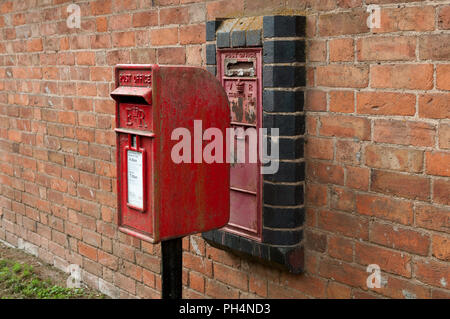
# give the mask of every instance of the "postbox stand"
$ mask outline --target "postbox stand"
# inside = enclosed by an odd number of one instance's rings
[[[167,240],[161,242],[162,266],[162,299],[182,299],[182,238],[176,238]]]

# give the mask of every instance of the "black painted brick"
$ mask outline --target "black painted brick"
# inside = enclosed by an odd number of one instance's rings
[[[218,48],[226,48],[230,47],[230,33],[228,32],[220,32],[218,33],[217,34],[217,39],[216,43]]]
[[[278,162],[279,164],[278,171],[274,174],[267,174],[263,175],[264,180],[274,182],[291,182],[291,183],[303,181],[305,180],[305,162]]]
[[[264,111],[271,112],[297,112],[303,110],[304,102],[304,91],[284,91],[264,90],[263,97],[263,107]]]
[[[279,128],[279,136],[291,136],[300,135],[304,134],[305,130],[305,116],[300,114],[295,115],[275,114],[269,114],[265,113],[263,116],[263,127],[266,128]],[[268,129],[268,133],[270,136],[270,130]]]
[[[231,34],[231,46],[235,48],[238,47],[245,47],[246,45],[246,36],[245,31],[240,30],[238,31],[233,31]]]
[[[207,21],[206,24],[206,41],[212,41],[216,40],[216,31],[219,26],[220,26],[221,22],[220,20],[213,20],[211,21]]]
[[[214,65],[207,65],[206,67],[207,71],[208,71],[215,76],[216,76],[216,66]]]
[[[248,30],[246,33],[246,45],[249,46],[261,46],[262,44],[261,34],[261,30]]]
[[[206,64],[209,65],[215,65],[216,63],[216,45],[212,44],[207,44],[206,47]]]
[[[302,16],[264,16],[263,19],[263,29],[265,38],[278,37],[284,37],[305,36],[306,17]]]
[[[303,40],[299,40],[293,41],[294,40],[286,41],[265,41],[263,47],[263,63],[281,63],[304,62],[305,60],[305,43]]]
[[[264,228],[262,233],[263,241],[267,243],[270,243],[274,245],[293,245],[297,244],[301,241],[303,236],[303,232],[301,229],[293,230],[276,230],[268,229]]]
[[[304,138],[278,138],[279,144],[279,151],[278,158],[281,160],[288,160],[299,159],[304,157]],[[269,135],[267,142],[267,154],[271,154],[271,141]]]
[[[269,252],[270,255],[269,260],[275,263],[284,265],[290,272],[297,274],[303,272],[304,260],[304,253],[303,246],[288,247],[272,246]]]
[[[280,66],[278,65],[274,66],[270,66],[266,65],[263,69],[263,87],[294,87],[305,86],[306,76],[306,72],[305,67],[301,66]]]
[[[304,212],[304,208],[277,208],[266,206],[263,209],[263,222],[265,227],[276,228],[295,228],[299,227],[303,224],[305,216]]]
[[[303,185],[290,185],[278,184],[264,183],[263,190],[263,199],[264,203],[269,205],[286,206],[294,206],[303,204],[303,197],[304,193],[303,189]]]

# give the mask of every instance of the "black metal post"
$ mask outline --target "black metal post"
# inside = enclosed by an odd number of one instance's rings
[[[161,242],[162,264],[162,299],[182,299],[182,238],[175,238],[177,239],[172,239]]]

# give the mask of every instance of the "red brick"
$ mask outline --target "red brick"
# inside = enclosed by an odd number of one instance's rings
[[[448,267],[448,263],[438,262],[428,259],[424,259],[416,260],[414,267],[414,271],[417,279],[420,281],[434,286],[448,289],[448,284],[450,281],[450,267]]]
[[[351,288],[347,286],[331,281],[328,283],[327,290],[327,298],[332,299],[351,299]]]
[[[189,268],[193,270],[203,274],[209,277],[211,277],[213,272],[213,266],[211,261],[210,260],[206,260],[199,256],[191,254],[192,253],[183,253],[183,263],[184,267]]]
[[[222,0],[220,1],[209,2],[205,5],[207,5],[207,20],[214,20],[215,18],[226,17],[230,17],[241,16],[244,10],[244,2],[240,0]]]
[[[375,222],[371,224],[370,235],[370,241],[385,246],[395,249],[403,250],[412,253],[424,256],[428,254],[430,243],[430,239],[428,235],[409,229]]]
[[[367,289],[366,281],[368,274],[363,267],[359,267],[343,262],[333,260],[328,258],[326,259],[322,259],[319,266],[319,274],[324,277],[333,279],[341,283],[355,287],[360,287],[364,289]]]
[[[446,61],[450,60],[450,47],[445,44],[450,42],[450,34],[440,34],[436,35],[424,35],[419,38],[419,56],[421,60],[441,60]]]
[[[334,14],[328,14],[320,15],[318,24],[319,28],[319,35],[324,36],[347,35],[352,34],[364,33],[369,31],[366,21],[369,14],[362,10],[353,10],[349,12],[341,12]]]
[[[112,1],[108,0],[98,0],[90,3],[91,11],[93,15],[101,15],[111,13],[111,7]]]
[[[129,14],[123,14],[119,15],[116,15],[110,16],[108,21],[109,25],[109,30],[121,30],[130,28],[131,24],[131,17],[133,17]]]
[[[432,6],[418,6],[416,7],[388,8],[381,10],[381,16],[380,20],[381,24],[381,28],[374,28],[373,31],[378,33],[405,31],[414,31],[418,32],[423,31],[429,31],[434,30],[435,10]]]
[[[423,151],[411,149],[403,149],[381,146],[382,145],[370,144],[365,149],[365,164],[370,167],[404,171],[418,173],[422,171],[423,167]]]
[[[320,135],[353,138],[364,140],[368,140],[370,137],[370,122],[367,118],[348,116],[339,116],[324,116],[319,118],[320,124],[320,130],[319,128]]]
[[[163,45],[167,45],[174,44],[178,43],[178,28],[168,28],[164,29],[156,29],[151,31],[150,36],[150,40],[152,45],[156,46]]]
[[[327,236],[321,233],[311,232],[313,231],[306,230],[305,233],[306,242],[305,240],[305,246],[307,250],[321,252],[321,253],[325,252],[327,245]]]
[[[350,237],[364,239],[368,239],[368,224],[367,219],[345,213],[341,213],[323,210],[319,214],[319,227],[325,230],[344,235]]]
[[[421,204],[416,206],[415,211],[415,225],[423,228],[445,232],[450,233],[449,225],[450,225],[450,209],[441,208],[430,205]]]
[[[239,290],[232,288],[231,288],[226,285],[216,281],[215,280],[207,279],[206,282],[205,291],[206,295],[210,296],[214,298],[227,299],[234,299],[238,298],[239,294]]]
[[[107,253],[101,250],[98,250],[98,262],[103,265],[113,270],[117,270],[118,268],[118,258],[115,256]]]
[[[307,158],[311,158],[329,160],[333,160],[333,148],[334,150],[333,144],[334,144],[332,139],[309,137],[308,138],[305,146],[305,153]]]
[[[434,299],[450,299],[450,292],[448,292],[448,290],[433,289],[432,290],[432,294],[431,298]]]
[[[133,32],[116,32],[112,33],[112,42],[114,47],[130,47],[135,45],[135,33]]]
[[[355,108],[354,103],[354,95],[353,91],[332,91],[329,93],[330,99],[330,111],[333,112],[349,113],[353,113]]]
[[[353,241],[343,237],[331,236],[330,237],[328,243],[328,252],[330,256],[338,259],[351,262],[353,259],[354,244]]]
[[[359,164],[361,156],[361,142],[356,142],[352,140],[336,140],[336,155],[335,157],[337,162],[341,163],[354,164]]]
[[[359,61],[388,61],[411,60],[415,59],[416,42],[415,38],[399,36],[400,37],[371,37],[359,39],[357,43],[357,56]]]
[[[374,123],[374,127],[373,140],[376,142],[388,143],[405,145],[422,146],[430,146],[434,145],[435,133],[435,128],[433,125],[423,122],[406,121],[386,120],[376,120]]]
[[[370,170],[366,168],[358,167],[352,167],[350,166],[346,168],[347,172],[346,186],[351,188],[354,189],[364,190],[368,190],[369,184],[370,174]]]
[[[338,87],[363,88],[368,86],[369,68],[366,66],[340,65],[334,64],[333,65],[321,66],[316,67],[316,74],[317,86]]]
[[[133,14],[132,21],[133,27],[143,27],[154,26],[158,25],[158,14],[156,10],[155,11],[151,11],[139,12]]]
[[[375,246],[364,244],[365,243],[355,242],[355,261],[363,265],[376,264],[380,267],[381,271],[386,272],[392,273],[406,277],[411,278],[411,257],[407,254],[394,251]]]
[[[189,272],[189,284],[190,288],[191,288],[202,293],[204,293],[205,289],[205,278],[202,276],[194,272]]]
[[[265,280],[251,274],[249,276],[249,292],[250,292],[262,297],[267,297],[268,291],[268,285],[267,280]]]
[[[184,64],[186,61],[186,52],[184,47],[175,47],[173,48],[164,48],[158,49],[158,63],[163,64]]]
[[[198,66],[202,66],[204,62],[203,55],[202,50],[203,52],[203,50],[201,45],[197,45],[195,46],[190,46],[186,47],[186,63],[187,65]]]
[[[443,260],[444,261],[450,261],[450,237],[448,236],[434,235],[432,237],[432,255],[439,259]]]
[[[446,205],[450,205],[450,180],[446,179],[435,179],[433,183],[433,201],[440,204]]]
[[[419,176],[408,175],[377,170],[373,170],[371,178],[372,185],[371,186],[371,190],[387,194],[413,199],[428,200],[430,196],[430,179]]]
[[[445,119],[450,118],[450,102],[449,104],[450,97],[450,93],[443,93],[441,94],[424,94],[419,96],[419,116],[422,118]]]
[[[319,184],[317,184],[307,183],[306,188],[306,200],[308,204],[308,205],[317,206],[325,206],[327,203],[327,195],[328,191],[326,186]]]
[[[280,284],[284,286],[289,287],[298,291],[304,292],[316,298],[325,298],[326,285],[324,280],[319,278],[307,275],[295,275],[283,272],[280,278]]]
[[[341,39],[333,39],[329,41],[330,59],[331,62],[345,62],[354,60],[354,40],[350,38],[343,38]]]
[[[415,114],[415,104],[416,100],[415,95],[411,94],[392,93],[382,92],[361,92],[357,94],[357,113],[363,114],[386,115],[399,115],[410,116]]]
[[[94,81],[104,81],[108,82],[112,81],[112,72],[111,68],[107,67],[92,67],[94,68],[90,68],[91,76],[91,80]]]
[[[438,21],[439,29],[443,29],[447,30],[450,29],[450,6],[446,5],[448,6],[444,6],[439,9]]]
[[[327,103],[326,92],[319,90],[308,90],[306,93],[306,98],[305,109],[311,111],[326,111],[327,107]]]
[[[95,53],[93,52],[78,52],[76,55],[76,60],[78,65],[94,65],[95,63]]]
[[[117,272],[115,272],[114,275],[114,284],[128,292],[132,294],[135,294],[136,292],[136,281]]]
[[[78,242],[78,250],[79,254],[88,258],[92,260],[97,261],[97,254],[98,250],[95,248],[85,244],[82,242]]]
[[[214,274],[215,279],[233,287],[235,287],[243,291],[248,291],[248,274],[238,270],[216,263],[215,263],[213,268]]]
[[[222,263],[222,264],[237,268],[240,264],[240,259],[235,255],[229,252],[207,245],[206,248],[206,256],[214,261]]]
[[[331,192],[331,207],[335,209],[350,212],[354,211],[355,201],[355,196],[353,192],[353,191],[340,187],[332,187]]]
[[[413,221],[413,208],[411,203],[409,202],[392,199],[388,197],[384,197],[366,194],[358,194],[356,198],[356,210],[359,214],[376,217],[389,220],[403,224],[407,225],[411,225]]]
[[[160,25],[180,24],[184,24],[188,23],[189,17],[188,11],[188,7],[175,7],[173,8],[161,9],[159,10],[160,18]]]
[[[433,65],[429,64],[397,64],[393,65],[375,65],[371,67],[371,87],[376,88],[412,89],[428,90],[433,88],[433,72],[434,74]],[[401,97],[399,93],[397,96],[392,96],[393,102],[397,102]],[[382,93],[386,95],[390,93]]]
[[[180,34],[179,32],[180,40],[180,44],[200,44],[204,43],[206,39],[205,36],[205,28],[204,24],[200,24],[196,25],[191,25],[183,27],[180,27]]]
[[[106,32],[107,30],[107,22],[108,22],[106,17],[98,17],[95,19],[96,23],[96,31],[99,32]]]
[[[328,165],[323,163],[315,162],[310,162],[307,168],[307,173],[312,180],[317,181],[323,183],[328,183],[342,185],[344,184],[344,169],[340,166],[332,165]]]
[[[277,283],[269,282],[268,285],[268,298],[273,299],[306,299],[307,297],[304,293],[278,284]]]
[[[450,153],[440,152],[426,152],[426,173],[432,175],[446,176],[450,176]]]
[[[43,46],[42,39],[34,39],[32,40],[28,40],[27,43],[27,51],[30,52],[36,52],[41,51],[43,50]]]
[[[440,64],[436,65],[436,87],[441,90],[450,90],[450,64]]]
[[[309,62],[322,62],[326,61],[327,57],[327,46],[326,41],[320,41],[316,40],[314,41],[308,41],[308,50],[307,48]]]
[[[386,284],[379,289],[373,289],[377,292],[385,296],[396,299],[426,299],[430,298],[430,289],[426,286],[414,283],[410,281],[387,275],[385,278]]]

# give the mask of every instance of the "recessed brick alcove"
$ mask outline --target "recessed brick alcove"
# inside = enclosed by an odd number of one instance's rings
[[[262,127],[267,128],[270,135],[270,128],[279,128],[279,151],[280,157],[278,173],[272,174],[264,174],[263,178],[261,211],[262,219],[262,232],[260,241],[233,233],[226,230],[220,230],[204,233],[203,237],[212,245],[255,258],[262,262],[281,267],[295,273],[302,272],[304,260],[303,254],[304,190],[305,169],[304,150],[305,117],[303,111],[305,79],[305,16],[260,16],[254,17],[208,21],[206,25],[206,33],[207,43],[206,47],[207,67],[209,71],[216,75],[217,69],[216,49],[262,47]]]

